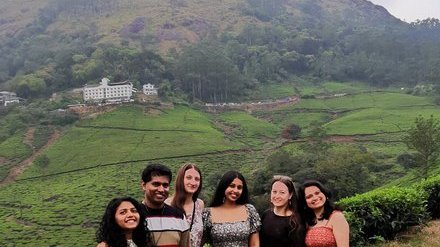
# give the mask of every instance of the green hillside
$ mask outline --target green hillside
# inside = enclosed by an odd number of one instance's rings
[[[140,172],[147,162],[163,162],[176,171],[179,165],[185,161],[197,162],[203,172],[204,183],[203,198],[208,202],[220,174],[231,169],[240,170],[248,178],[252,194],[267,181],[258,181],[258,174],[267,169],[277,169],[274,153],[282,149],[294,157],[300,157],[307,152],[301,148],[306,139],[277,148],[286,140],[281,138],[281,130],[291,123],[298,123],[306,130],[311,128],[310,124],[317,119],[328,132],[328,138],[341,135],[350,138],[342,142],[334,139],[329,153],[347,150],[363,150],[364,154],[375,158],[374,162],[365,166],[369,171],[368,188],[374,188],[403,176],[410,178],[416,175],[396,162],[396,157],[408,150],[401,140],[402,133],[395,133],[397,125],[404,130],[413,124],[415,117],[420,114],[438,115],[438,107],[432,105],[430,98],[390,92],[366,92],[332,99],[303,99],[296,105],[264,111],[260,110],[251,112],[239,111],[216,113],[207,113],[187,106],[177,105],[173,108],[160,108],[143,105],[126,105],[90,118],[81,120],[65,130],[60,138],[43,153],[49,160],[48,164],[31,165],[13,184],[1,185],[0,196],[0,228],[5,237],[0,240],[2,246],[29,245],[86,246],[93,245],[96,227],[107,201],[118,195],[130,195],[140,199],[142,195],[138,185]],[[20,147],[21,134],[17,133],[17,137],[5,140],[0,145]],[[4,148],[0,154],[4,157],[18,156]],[[308,172],[311,168],[304,167],[294,176],[300,176],[301,172]],[[309,132],[305,131],[301,135],[305,138],[309,137]],[[342,114],[330,115],[341,110]],[[433,171],[440,168],[437,164]]]
[[[147,108],[136,107],[121,107],[114,111],[99,116],[95,119],[80,122],[74,127],[65,132],[62,139],[48,149],[46,154],[50,161],[49,165],[45,167],[33,167],[25,172],[24,177],[30,177],[67,171],[114,163],[121,163],[141,160],[145,161],[173,157],[186,156],[240,149],[244,145],[228,141],[221,132],[213,128],[207,115],[187,107],[179,106],[171,110],[165,110],[157,115],[149,115],[143,111]]]

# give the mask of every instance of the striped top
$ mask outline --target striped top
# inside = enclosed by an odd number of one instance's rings
[[[146,207],[147,214],[146,219],[147,231],[150,235],[154,247],[189,247],[190,243],[189,226],[182,212],[177,209],[166,204],[164,204],[164,208],[156,209]]]

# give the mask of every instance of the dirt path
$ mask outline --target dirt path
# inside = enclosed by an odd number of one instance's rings
[[[39,156],[45,149],[51,145],[60,137],[60,133],[58,130],[54,130],[53,134],[50,137],[47,143],[40,149],[36,151],[29,157],[12,168],[9,172],[8,176],[0,182],[0,186],[11,183],[12,182],[21,174],[22,174],[25,169],[31,165],[35,158]]]
[[[231,103],[219,103],[215,104],[209,103],[205,103],[204,107],[206,111],[211,112],[225,111],[232,110],[244,110],[250,112],[257,110],[272,110],[279,107],[297,104],[300,100],[299,96],[293,95],[295,96],[290,96],[282,99],[274,100],[270,100],[255,102]]]
[[[352,136],[328,136],[326,139],[326,141],[333,143],[352,143],[356,141],[356,136],[354,135]]]
[[[440,246],[440,219],[431,221],[419,231],[414,231],[416,232],[409,231],[403,234],[397,238],[400,240],[391,241],[381,244],[375,245],[378,247],[436,247]]]
[[[5,158],[0,156],[0,166],[7,164],[11,161]]]
[[[34,149],[33,145],[34,135],[36,128],[34,127],[30,127],[25,134],[25,139],[24,137],[23,143],[27,144],[27,145],[33,149]]]

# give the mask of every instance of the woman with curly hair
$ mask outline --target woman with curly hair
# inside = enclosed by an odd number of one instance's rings
[[[106,246],[113,247],[144,247],[151,246],[144,223],[145,221],[145,211],[142,205],[134,199],[130,197],[114,198],[109,202],[101,221],[100,226],[96,234],[96,238],[98,243],[98,247]]]

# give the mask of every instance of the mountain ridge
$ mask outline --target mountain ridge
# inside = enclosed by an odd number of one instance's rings
[[[101,42],[116,42],[125,38],[137,40],[149,30],[158,39],[162,47],[167,47],[167,43],[178,42],[180,37],[183,43],[187,42],[191,43],[199,40],[211,27],[220,31],[229,30],[238,32],[244,23],[255,23],[261,25],[272,20],[260,21],[257,11],[251,12],[252,4],[258,9],[262,4],[254,0],[245,1],[235,0],[214,1],[210,0],[183,0],[159,1],[155,0],[141,1],[112,0],[108,1],[93,1],[37,0],[40,7],[37,12],[35,6],[27,7],[27,3],[35,5],[35,1],[29,1],[23,4],[18,10],[11,0],[1,8],[0,13],[10,13],[0,20],[1,25],[0,36],[14,36],[22,30],[38,19],[49,19],[50,23],[43,32],[67,32],[79,29],[83,26],[95,26],[102,37]],[[322,20],[313,20],[314,17],[319,17],[342,24],[351,21],[356,25],[369,25],[386,26],[388,22],[395,24],[404,24],[392,15],[382,7],[365,0],[349,1],[345,0],[333,1],[318,1],[311,3],[307,1],[298,0],[280,1],[275,0],[273,4],[283,4],[274,8],[274,14],[285,12],[289,17],[295,19],[319,22]],[[141,26],[141,30],[135,28],[136,20]],[[127,32],[127,28],[132,24],[132,32]],[[11,15],[19,15],[13,19]],[[144,23],[138,21],[143,18]]]

